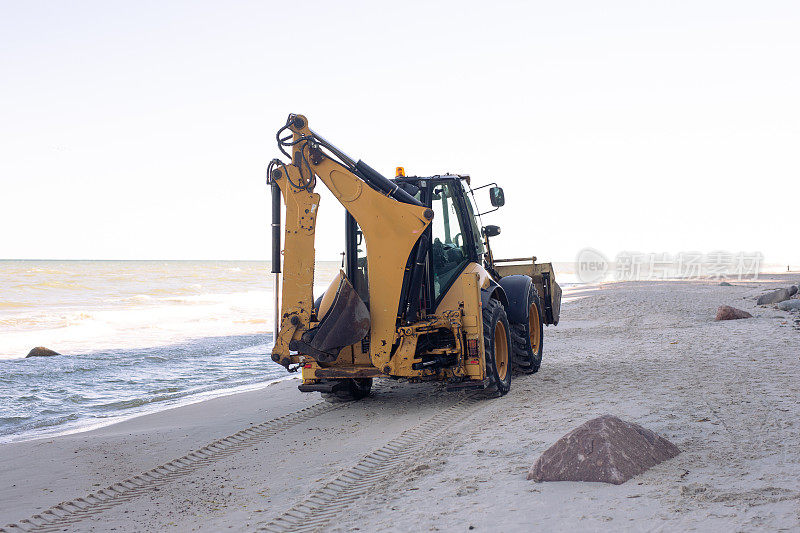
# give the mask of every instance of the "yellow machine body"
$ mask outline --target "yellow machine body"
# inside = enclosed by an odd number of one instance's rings
[[[442,296],[433,314],[424,313],[413,323],[402,323],[398,308],[412,250],[431,223],[433,212],[424,206],[404,203],[372,187],[347,167],[303,140],[314,136],[304,116],[294,114],[287,123],[292,135],[292,162],[274,167],[272,178],[279,188],[286,209],[283,256],[283,273],[279,330],[271,357],[288,368],[293,365],[300,366],[304,385],[324,380],[389,376],[415,379],[480,382],[486,379],[481,290],[489,288],[493,276],[478,262],[469,262]],[[369,275],[369,333],[365,339],[340,348],[333,360],[321,361],[312,353],[299,348],[306,334],[319,326],[334,305],[347,280],[344,271],[337,276],[323,295],[318,310],[314,309],[314,242],[320,196],[313,192],[317,177],[356,220],[363,234]],[[454,340],[452,346],[438,349],[441,355],[455,356],[457,364],[431,369],[414,367],[420,356],[417,346],[420,336],[449,329]]]

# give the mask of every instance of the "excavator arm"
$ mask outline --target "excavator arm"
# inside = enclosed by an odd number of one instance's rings
[[[433,212],[361,161],[354,161],[309,128],[306,118],[301,115],[290,115],[286,125],[278,133],[279,146],[291,148],[291,163],[274,160],[270,166],[269,178],[279,189],[286,209],[282,298],[279,329],[271,358],[289,368],[292,350],[304,353],[312,326],[314,268],[315,258],[314,241],[320,197],[314,190],[317,177],[355,219],[364,234],[369,278],[381,282],[369,284],[369,322],[363,331],[369,331],[370,358],[373,366],[390,375],[395,370],[391,355],[391,349],[397,338],[398,311],[408,259],[415,245],[433,218]],[[321,331],[328,321],[328,329],[357,330],[365,325],[342,323],[341,309],[353,310],[359,303],[335,305],[319,325],[313,325]],[[342,283],[348,286],[350,300],[355,295],[348,281],[343,278]],[[285,131],[291,131],[291,137],[279,137]],[[334,332],[329,338],[347,338]],[[351,338],[343,347],[358,341]]]

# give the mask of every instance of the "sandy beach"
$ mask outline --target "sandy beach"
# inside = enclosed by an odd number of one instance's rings
[[[545,331],[544,361],[539,374],[516,377],[507,397],[479,401],[465,393],[446,393],[440,385],[379,381],[371,397],[353,404],[324,404],[316,394],[300,394],[293,379],[258,389],[140,417],[92,431],[0,446],[0,526],[0,531],[231,531],[317,529],[327,531],[395,531],[794,530],[800,526],[800,334],[789,313],[755,305],[755,298],[766,290],[800,282],[800,275],[787,273],[721,287],[718,281],[625,282],[589,286],[567,296],[581,298],[564,304],[560,326]],[[535,483],[525,479],[529,467],[546,448],[577,425],[606,412],[640,424],[677,444],[680,455],[619,486],[578,482]],[[713,322],[718,305],[730,305],[752,312],[754,319]]]

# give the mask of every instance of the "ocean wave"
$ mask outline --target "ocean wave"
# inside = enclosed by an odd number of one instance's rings
[[[92,398],[79,394],[73,394],[63,399],[66,401],[71,403],[78,404],[86,403],[92,400]]]
[[[174,295],[160,298],[161,301],[174,303],[197,304],[197,303],[204,304],[210,303],[219,304],[234,304],[264,302],[269,302],[273,292],[266,290],[253,290],[251,291],[227,292],[203,292],[198,294],[182,295]]]
[[[121,411],[146,406],[152,404],[161,403],[176,400],[201,393],[213,391],[222,388],[214,384],[208,386],[193,387],[182,389],[178,388],[173,392],[165,392],[157,393],[151,396],[134,398],[95,405],[92,408],[96,410],[107,411]]]
[[[17,417],[0,417],[0,435],[5,436],[16,435],[22,433],[29,433],[32,437],[36,436],[38,430],[55,427],[79,420],[82,417],[77,413],[56,416],[49,418]],[[55,412],[51,412],[47,414],[58,414]]]
[[[92,365],[87,362],[81,365],[71,366],[60,366],[57,368],[53,369],[53,371],[63,375],[66,374],[76,374],[96,372],[98,370],[97,366]]]
[[[196,294],[199,290],[203,290],[196,284],[191,285],[186,285],[162,287],[153,287],[148,289],[148,294],[152,296],[171,295]]]
[[[94,318],[92,314],[85,312],[66,313],[56,312],[48,314],[39,312],[40,313],[5,317],[0,319],[0,327],[41,329],[42,328],[61,328],[76,325]]]
[[[229,355],[263,355],[271,353],[274,344],[271,340],[270,342],[256,345],[233,351],[230,352]],[[272,337],[270,334],[270,339]]]
[[[150,391],[151,396],[127,399],[82,407],[79,411],[65,414],[63,409],[59,410],[46,408],[38,410],[36,415],[11,416],[0,419],[0,442],[18,441],[49,435],[57,435],[87,430],[148,413],[159,411],[164,409],[257,388],[285,379],[285,376],[260,374],[246,379],[238,379],[228,383],[218,383],[211,385],[181,389],[175,386]]]
[[[37,317],[9,317],[5,318],[0,318],[0,327],[6,326],[9,327],[30,326],[34,326],[41,323],[41,319]]]
[[[104,301],[111,303],[139,303],[150,302],[154,300],[153,296],[145,294],[136,294],[136,295],[107,299]]]
[[[42,274],[40,273],[53,274],[57,274],[76,275],[72,272],[58,269],[51,268],[37,267],[33,267],[24,271],[27,273]]]
[[[249,334],[263,334],[272,320],[273,312],[256,297],[250,301],[236,304],[210,303],[203,305],[176,305],[162,302],[152,306],[137,306],[124,309],[102,309],[79,313],[32,314],[0,317],[0,359],[22,359],[35,346],[46,346],[63,354],[78,354],[90,351],[122,349],[144,349],[201,337]]]
[[[32,307],[34,304],[24,302],[6,301],[0,301],[0,309],[8,309],[19,308]]]
[[[15,401],[20,402],[26,403],[31,402],[42,401],[40,400],[42,399],[35,395],[22,395],[24,396],[17,397]]]
[[[22,421],[31,419],[31,416],[2,416],[0,419],[0,428],[4,425],[18,423]]]
[[[90,288],[84,284],[72,281],[66,281],[61,280],[57,281],[39,281],[32,283],[26,283],[13,285],[14,288],[21,289],[57,289],[80,290],[89,290]]]
[[[173,393],[181,391],[180,387],[172,386],[174,387],[168,387],[164,388],[156,389],[149,391],[150,394],[158,394]]]
[[[141,398],[136,398],[125,400],[121,400],[108,403],[94,405],[92,410],[111,411],[115,411],[139,407],[155,401],[162,401],[170,398],[166,396],[161,397]]]

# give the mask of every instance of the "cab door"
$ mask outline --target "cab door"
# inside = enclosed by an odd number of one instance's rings
[[[431,209],[435,212],[431,226],[431,244],[430,248],[431,268],[431,283],[434,306],[438,303],[466,266],[472,259],[472,253],[471,233],[465,232],[466,227],[462,205],[461,189],[455,180],[434,183],[431,193]]]

